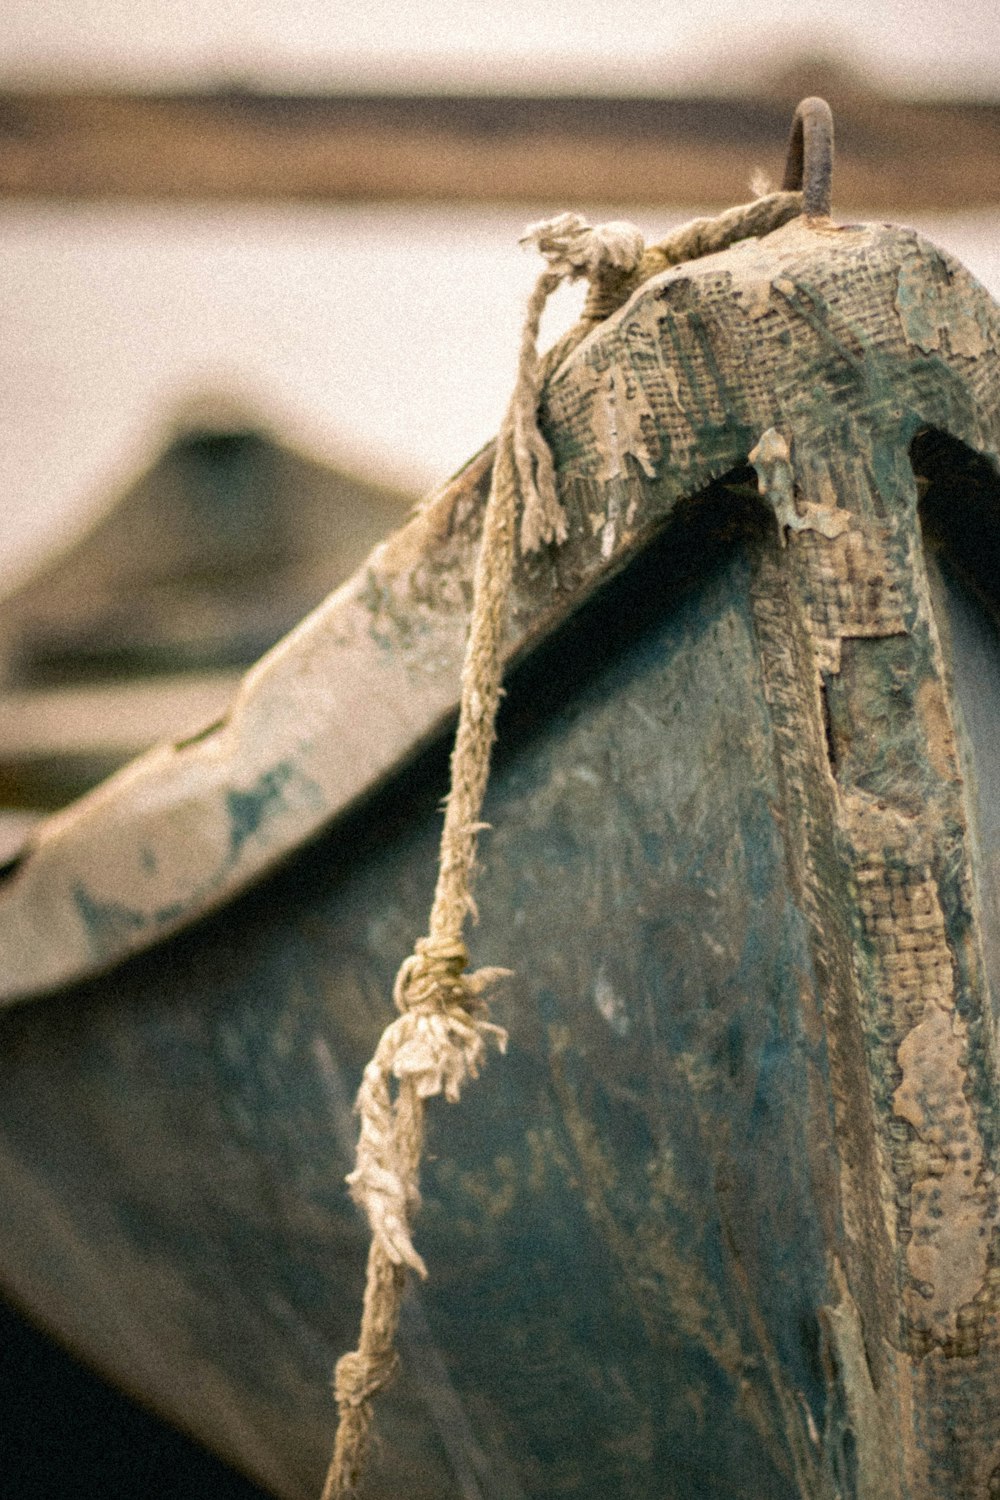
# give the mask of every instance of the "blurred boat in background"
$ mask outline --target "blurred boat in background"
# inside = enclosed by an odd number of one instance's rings
[[[0,603],[0,802],[14,815],[6,822],[7,846],[15,845],[32,822],[26,813],[61,807],[156,741],[198,733],[223,715],[243,672],[357,567],[379,539],[402,523],[415,498],[398,489],[349,475],[296,452],[250,414],[216,398],[188,403],[158,460],[129,483],[85,536]]]

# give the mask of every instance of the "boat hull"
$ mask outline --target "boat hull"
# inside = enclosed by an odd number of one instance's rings
[[[515,591],[509,688],[487,805],[473,960],[515,970],[495,1009],[512,1042],[456,1108],[433,1106],[417,1243],[432,1272],[403,1314],[401,1378],[380,1404],[372,1496],[773,1496],[777,1500],[986,1500],[1000,1480],[995,1178],[1000,1161],[995,1043],[995,723],[997,640],[990,598],[1000,516],[997,311],[982,292],[911,234],[801,225],[657,279],[585,344],[548,386],[545,414],[572,528],[561,557],[523,566]],[[400,543],[257,674],[233,723],[134,772],[62,823],[8,881],[9,987],[21,1000],[61,978],[62,993],[7,1012],[0,1023],[0,1261],[10,1290],[91,1361],[289,1500],[318,1489],[333,1428],[328,1370],[355,1336],[367,1235],[346,1194],[355,1085],[390,1010],[394,971],[425,924],[447,771],[438,641],[451,647],[469,532],[433,508],[415,523],[427,549],[400,571]],[[371,688],[346,754],[316,683],[318,659],[362,661],[347,623],[366,599]],[[409,681],[407,756],[378,686]],[[335,780],[369,725],[369,783]],[[53,950],[38,957],[23,935],[49,922]]]

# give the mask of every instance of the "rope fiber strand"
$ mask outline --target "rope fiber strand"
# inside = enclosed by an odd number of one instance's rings
[[[801,212],[801,194],[782,191],[711,220],[698,220],[647,250],[635,226],[616,222],[593,228],[573,213],[529,226],[521,242],[534,245],[548,262],[528,301],[514,391],[499,433],[474,580],[472,615],[461,680],[461,700],[440,849],[438,877],[427,930],[400,968],[393,991],[398,1017],[387,1026],[363,1075],[356,1105],[360,1126],[355,1167],[347,1179],[354,1199],[364,1209],[372,1233],[358,1347],[340,1358],[333,1378],[339,1429],[321,1500],[339,1500],[357,1493],[370,1446],[374,1399],[399,1368],[395,1342],[408,1269],[425,1278],[427,1269],[412,1241],[412,1226],[420,1203],[419,1184],[426,1100],[438,1094],[457,1103],[466,1080],[477,1077],[490,1046],[505,1050],[506,1033],[488,1020],[485,996],[509,971],[491,967],[467,973],[468,955],[462,936],[466,918],[475,914],[472,885],[502,677],[502,645],[517,545],[524,554],[567,539],[567,519],[558,497],[553,458],[538,425],[538,404],[545,380],[601,321],[622,305],[645,279],[666,267],[768,232]],[[562,280],[587,279],[590,291],[580,321],[540,360],[536,344],[545,303]]]

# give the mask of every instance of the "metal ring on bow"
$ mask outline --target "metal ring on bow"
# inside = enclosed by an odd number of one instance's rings
[[[831,109],[824,99],[813,96],[801,101],[794,114],[786,160],[783,189],[790,191],[802,190],[803,196],[803,213],[810,217],[829,216],[831,209],[833,152],[833,121]]]

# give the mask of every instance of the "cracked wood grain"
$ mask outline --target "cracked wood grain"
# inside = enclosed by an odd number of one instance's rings
[[[786,761],[797,799],[819,802],[824,814],[797,818],[801,865],[812,904],[824,913],[812,928],[822,964],[832,974],[830,908],[839,905],[854,917],[839,935],[841,976],[828,1012],[834,1089],[841,1103],[840,1142],[849,1282],[870,1289],[858,1305],[880,1396],[879,1420],[858,1421],[878,1447],[893,1436],[900,1467],[886,1474],[879,1493],[914,1500],[935,1495],[987,1495],[983,1476],[992,1470],[1000,1434],[988,1388],[1000,1354],[993,1262],[998,1224],[996,1187],[997,1073],[989,1000],[979,945],[968,827],[938,634],[916,534],[916,483],[898,466],[894,496],[884,483],[878,499],[893,502],[888,523],[879,518],[870,478],[878,447],[892,436],[857,425],[836,465],[834,485],[851,512],[851,528],[836,537],[793,529],[781,597],[808,643],[790,672],[773,659],[768,679],[797,723],[784,736],[798,743]],[[757,592],[764,656],[776,656],[774,609],[767,611],[766,590]],[[806,430],[795,443],[806,476],[816,438]],[[811,744],[811,789],[806,791],[802,746]],[[877,1453],[859,1453],[859,1470],[873,1472]],[[861,1131],[852,1115],[867,1104]],[[809,504],[808,478],[800,499]]]

